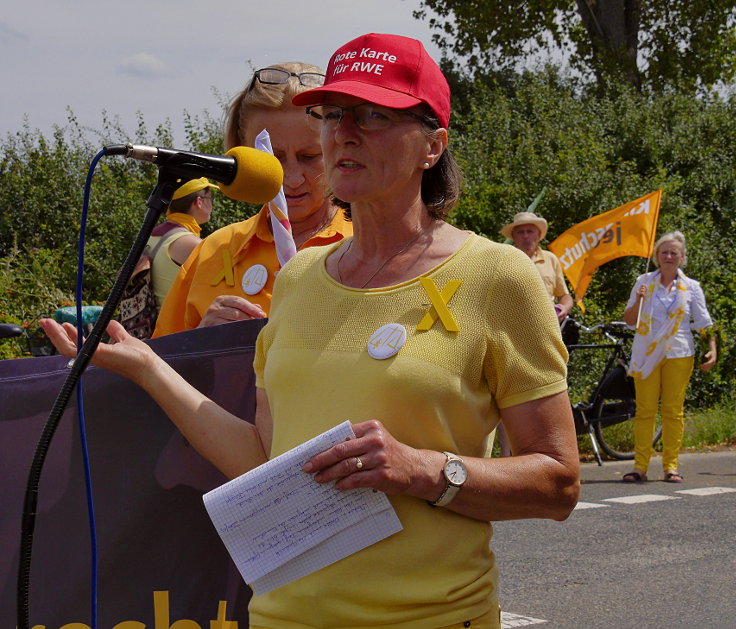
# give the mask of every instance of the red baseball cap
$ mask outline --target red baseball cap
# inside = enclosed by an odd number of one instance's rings
[[[405,109],[425,102],[437,117],[442,127],[448,128],[450,117],[450,88],[439,67],[428,54],[420,41],[397,35],[370,33],[357,38],[344,45],[333,54],[328,66],[324,85],[301,93],[293,97],[292,103],[297,106],[321,105],[327,93],[338,93],[354,96],[379,105],[399,109]]]

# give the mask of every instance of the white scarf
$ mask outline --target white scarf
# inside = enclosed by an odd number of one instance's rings
[[[650,375],[654,369],[666,356],[671,347],[673,337],[679,328],[685,315],[685,308],[687,300],[687,288],[684,274],[679,268],[675,286],[676,294],[673,307],[668,310],[666,321],[656,330],[652,330],[654,301],[653,299],[656,288],[661,281],[661,272],[657,270],[645,284],[647,291],[641,310],[641,315],[633,343],[628,373],[631,377],[644,379]]]

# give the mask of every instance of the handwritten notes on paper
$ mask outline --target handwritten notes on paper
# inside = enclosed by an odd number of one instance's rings
[[[344,558],[401,530],[402,526],[385,494],[367,489],[340,491],[334,488],[334,483],[319,484],[301,469],[306,461],[336,444],[355,437],[350,422],[345,422],[204,495],[204,504],[220,536],[244,579],[258,596]]]

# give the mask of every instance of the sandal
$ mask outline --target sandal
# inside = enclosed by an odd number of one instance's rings
[[[682,483],[685,477],[678,472],[666,472],[664,478],[664,482],[677,483]]]
[[[646,474],[642,474],[635,472],[630,472],[626,474],[622,477],[622,481],[631,483],[638,482],[645,482],[648,480]]]

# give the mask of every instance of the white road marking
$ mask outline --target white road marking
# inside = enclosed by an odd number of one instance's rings
[[[546,620],[533,618],[505,612],[501,612],[501,625],[502,629],[510,629],[518,627],[523,627],[532,625],[545,624],[549,621]]]
[[[599,504],[600,503],[582,502],[578,502],[576,506],[575,505],[575,510],[609,507],[609,505]]]
[[[624,497],[611,498],[605,499],[605,502],[610,502],[626,504],[632,504],[671,500],[679,500],[679,497],[655,494],[642,494],[644,495],[622,496]]]
[[[691,495],[701,496],[705,496],[725,493],[736,492],[736,488],[716,487],[705,487],[701,488],[682,490],[677,490],[676,493]]]

